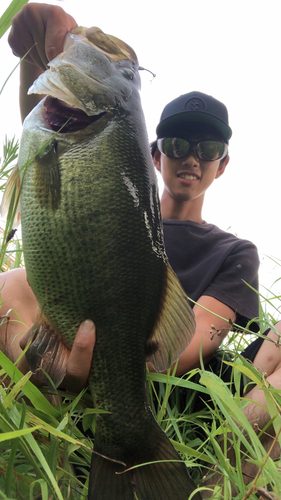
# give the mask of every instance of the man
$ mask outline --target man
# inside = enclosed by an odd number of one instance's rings
[[[170,263],[178,276],[188,296],[197,303],[194,306],[197,328],[193,340],[179,360],[178,373],[182,374],[191,369],[199,366],[199,350],[202,342],[202,355],[205,363],[210,359],[231,328],[231,321],[243,327],[252,319],[258,316],[258,296],[245,282],[254,288],[258,289],[258,258],[256,249],[252,243],[237,238],[204,221],[201,216],[205,193],[212,183],[224,173],[229,161],[228,144],[232,132],[228,124],[228,114],[225,106],[212,97],[198,92],[192,92],[181,96],[169,103],[164,109],[157,130],[158,141],[152,147],[153,158],[155,166],[162,175],[164,183],[164,189],[161,200],[161,210],[163,218],[165,247]],[[210,336],[211,324],[220,332],[219,336]],[[213,313],[227,320],[227,322],[217,317]]]
[[[222,379],[230,383],[232,373],[231,368],[225,369],[219,357],[215,357],[216,350],[231,328],[231,322],[243,327],[251,320],[258,316],[258,296],[248,285],[256,290],[258,286],[257,282],[258,260],[255,248],[250,242],[239,239],[202,220],[202,210],[205,192],[215,180],[223,174],[228,163],[227,143],[231,136],[226,107],[211,97],[197,92],[191,92],[172,101],[164,108],[156,131],[158,138],[151,146],[155,166],[161,173],[165,184],[161,202],[163,221],[165,248],[171,264],[189,297],[195,301],[194,310],[196,321],[196,330],[194,338],[179,359],[177,370],[178,376],[201,365],[199,355],[201,349],[204,366],[218,374],[222,371]],[[276,349],[277,334],[268,330],[265,334],[276,343],[267,342],[259,338],[247,347],[242,355],[250,361],[259,369],[269,375],[267,380],[277,388],[281,388],[281,356],[280,349]],[[250,422],[258,425],[258,429],[263,429],[270,419],[266,406],[264,392],[255,387],[247,394],[247,399],[255,401],[244,408],[244,413]],[[248,461],[243,460],[242,465],[243,477],[246,484],[254,478],[258,469]],[[266,452],[270,450],[275,434],[271,427],[261,440]],[[217,473],[204,484],[210,486],[223,482],[221,475]],[[236,457],[230,443],[228,457],[234,467],[236,463]],[[281,452],[278,442],[271,451],[271,458],[277,458]],[[202,498],[212,497],[212,492],[207,490],[202,492]],[[202,407],[202,398],[197,398],[195,411]],[[211,335],[213,329],[218,331],[218,335]],[[220,318],[229,318],[229,324]],[[281,333],[281,323],[276,327]],[[237,493],[233,484],[233,496]],[[255,322],[250,326],[255,330]],[[244,388],[241,383],[241,395]]]
[[[178,376],[200,365],[200,350],[202,345],[203,360],[206,365],[212,358],[234,323],[243,326],[258,315],[257,296],[245,282],[257,289],[258,255],[253,244],[235,237],[202,220],[202,208],[206,191],[224,172],[229,161],[227,144],[231,136],[226,107],[211,96],[194,92],[177,98],[166,106],[157,129],[158,141],[153,146],[153,157],[155,166],[162,174],[165,186],[161,202],[161,209],[164,220],[164,235],[167,254],[187,293],[196,302],[194,309],[197,327],[193,340],[181,356],[177,368]],[[61,51],[65,34],[76,26],[76,22],[59,7],[41,4],[27,4],[14,19],[9,41],[14,53],[21,57],[37,42],[21,65],[20,105],[23,119],[38,100],[37,96],[26,96],[27,89],[36,77],[46,68],[47,62]],[[16,361],[29,334],[18,335],[30,327],[35,319],[37,305],[36,300],[26,281],[25,270],[16,270],[1,276],[3,305],[1,311],[2,316],[8,313],[10,320],[1,326],[0,346],[12,361]],[[64,386],[77,391],[85,385],[91,361],[95,338],[94,325],[86,320],[80,327],[69,359]],[[249,357],[258,368],[267,372],[269,383],[281,389],[281,354],[275,343],[258,341]],[[262,428],[269,419],[267,412],[252,402],[244,410],[249,420],[258,419]],[[247,397],[266,406],[262,391],[255,387]],[[267,336],[276,342],[277,335],[271,330]],[[14,310],[18,313],[25,325],[18,323]],[[220,332],[220,335],[211,335],[210,330]],[[23,360],[20,369],[27,370]]]

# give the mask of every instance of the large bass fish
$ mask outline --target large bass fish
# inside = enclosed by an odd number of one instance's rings
[[[33,370],[43,367],[58,385],[63,378],[66,361],[77,330],[83,320],[90,319],[96,324],[97,337],[89,380],[94,406],[109,413],[98,415],[89,483],[89,500],[187,500],[195,488],[180,457],[156,422],[147,403],[146,388],[146,359],[150,359],[158,372],[166,369],[181,353],[194,334],[194,316],[179,282],[169,266],[164,249],[156,178],[150,154],[146,129],[139,96],[140,83],[137,58],[133,50],[123,42],[94,28],[86,29],[78,28],[66,37],[64,52],[49,64],[50,69],[36,81],[31,91],[47,95],[25,120],[19,156],[19,167],[22,171],[21,211],[23,246],[28,281],[38,301],[38,315],[32,334],[34,340],[28,352],[29,363]]]

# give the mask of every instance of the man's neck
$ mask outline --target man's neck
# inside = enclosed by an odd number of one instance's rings
[[[204,199],[204,196],[188,201],[179,201],[172,198],[168,192],[164,190],[161,200],[161,211],[162,217],[167,219],[188,220],[202,224],[204,222],[202,218],[202,207]]]

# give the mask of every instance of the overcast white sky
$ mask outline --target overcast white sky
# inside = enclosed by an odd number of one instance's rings
[[[281,153],[279,157],[281,102],[280,50],[281,46],[280,13],[280,0],[261,1],[257,0],[144,0],[137,2],[130,0],[112,0],[106,1],[80,0],[50,1],[44,3],[59,4],[77,20],[78,24],[86,26],[99,26],[103,31],[117,36],[133,47],[137,54],[141,65],[156,73],[156,77],[151,84],[147,75],[141,93],[150,141],[155,138],[155,129],[164,105],[177,96],[193,90],[198,90],[212,95],[227,105],[233,136],[230,143],[230,162],[223,177],[216,181],[205,198],[204,219],[234,233],[239,237],[251,240],[257,245],[262,263],[260,277],[261,284],[271,288],[273,281],[281,276],[281,266],[273,265],[266,255],[281,259],[280,215]],[[5,135],[20,137],[21,127],[18,109],[18,72],[16,71],[0,97],[0,148]],[[5,35],[0,41],[2,66],[0,78],[0,87],[17,62],[10,50]],[[0,16],[9,4],[9,0],[1,0]],[[273,289],[281,293],[281,284]]]

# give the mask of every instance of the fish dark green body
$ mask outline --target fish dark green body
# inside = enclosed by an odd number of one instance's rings
[[[148,354],[156,368],[162,370],[179,355],[191,338],[194,330],[194,319],[182,289],[168,264],[164,249],[157,186],[138,91],[138,64],[132,49],[123,44],[117,57],[111,45],[107,52],[88,43],[94,37],[89,35],[85,44],[80,35],[67,44],[65,53],[54,63],[52,74],[45,76],[43,91],[66,102],[62,121],[66,126],[54,134],[54,124],[61,112],[54,113],[55,101],[48,97],[35,108],[25,121],[19,160],[20,167],[30,160],[22,178],[22,224],[23,244],[28,281],[38,301],[40,311],[32,333],[37,338],[29,350],[29,363],[34,370],[40,364],[59,385],[64,373],[66,358],[50,360],[40,356],[44,350],[46,333],[54,336],[58,344],[70,349],[79,326],[86,318],[95,321],[97,335],[89,381],[95,407],[110,412],[97,417],[97,421],[89,488],[89,500],[133,500],[136,496],[140,500],[186,500],[194,489],[184,464],[155,420],[147,403],[145,384],[145,362]],[[94,120],[79,130],[79,118],[73,132],[69,105],[81,109]],[[157,464],[142,466],[122,474],[116,474],[136,465],[156,461],[163,461]],[[132,50],[124,56],[124,48]],[[60,83],[53,83],[54,74]],[[71,66],[67,61],[70,52]],[[113,38],[108,44],[117,42]]]

